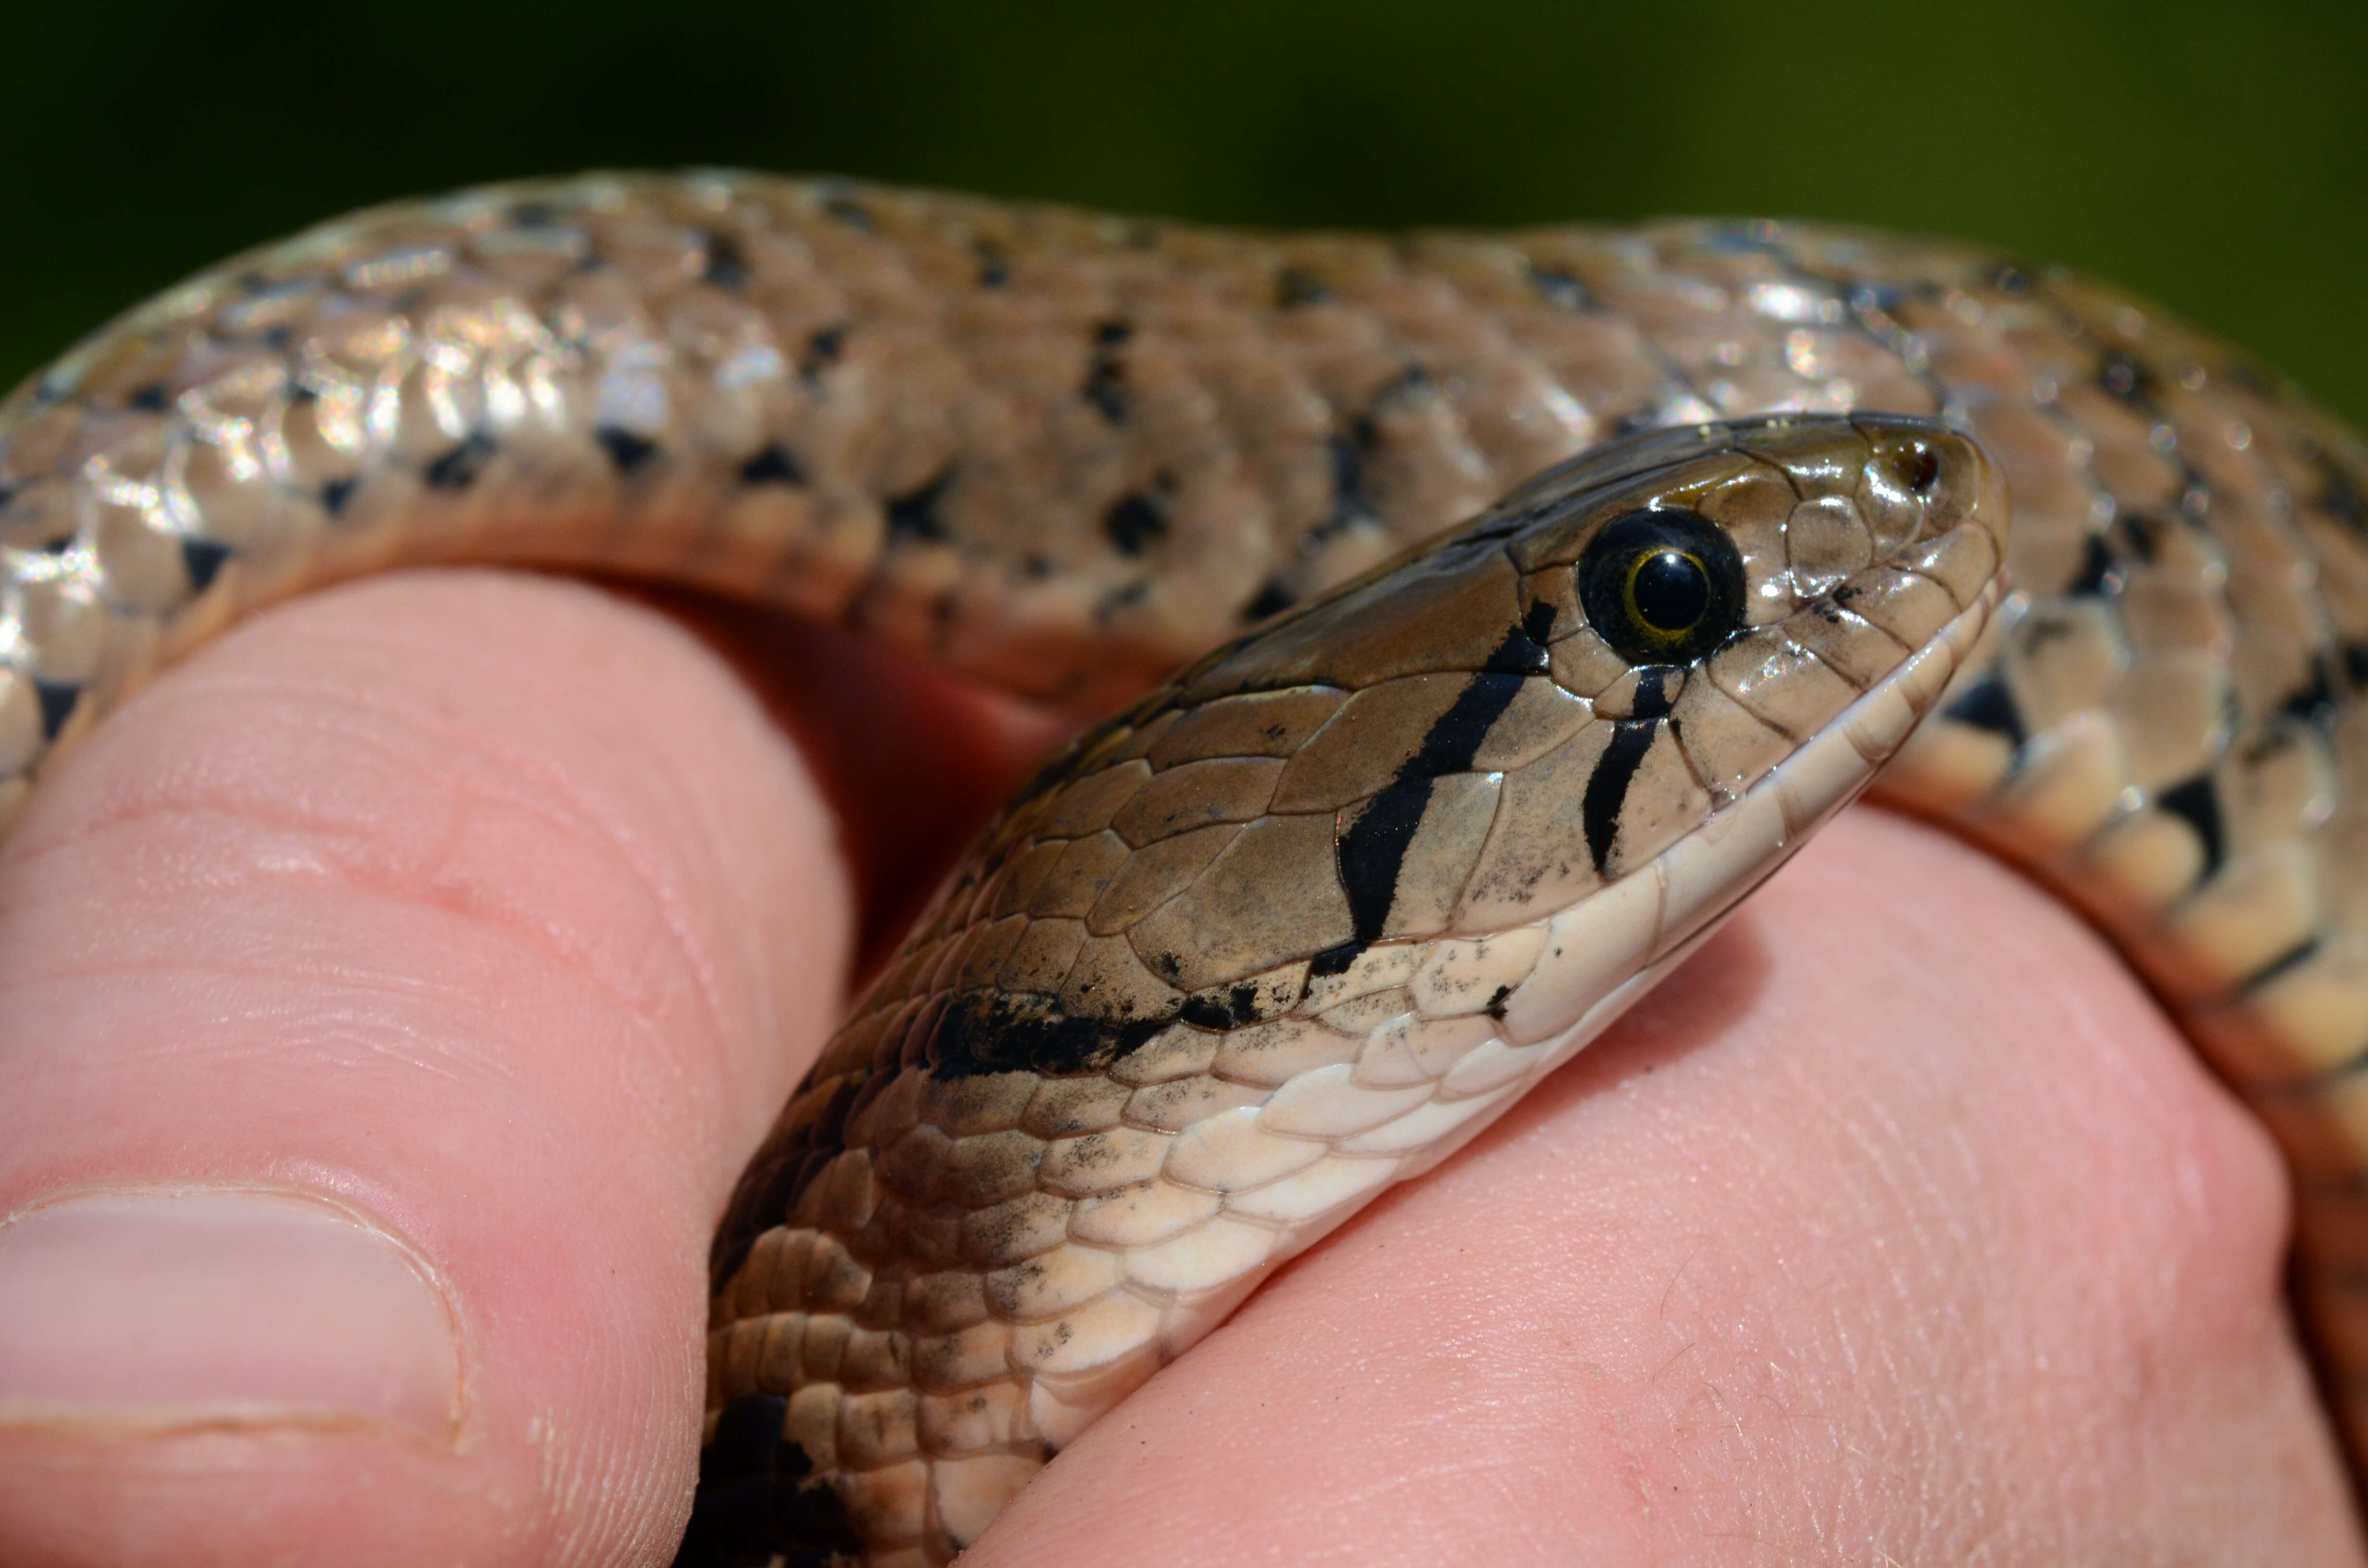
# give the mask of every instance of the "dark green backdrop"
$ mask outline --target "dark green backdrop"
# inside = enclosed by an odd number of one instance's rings
[[[1211,219],[1267,223],[1479,223],[1701,210],[1850,219],[1973,236],[2113,276],[2241,340],[2359,420],[2368,403],[2368,6],[2090,3],[1817,6],[1778,0],[1622,6],[1317,0],[1165,6],[1114,0],[1028,6],[594,0],[532,7],[484,0],[16,1],[0,48],[0,378],[10,381],[119,307],[222,254],[337,210],[427,187],[594,165],[724,164],[851,173]]]

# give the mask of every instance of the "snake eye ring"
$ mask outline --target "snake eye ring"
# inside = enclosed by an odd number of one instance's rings
[[[1580,602],[1591,625],[1618,655],[1636,665],[1691,663],[1719,647],[1742,625],[1745,597],[1744,563],[1728,535],[1702,517],[1687,511],[1638,510],[1613,519],[1588,546],[1577,565]]]

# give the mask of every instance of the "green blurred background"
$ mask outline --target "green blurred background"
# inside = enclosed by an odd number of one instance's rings
[[[2358,421],[2368,410],[2368,6],[2089,3],[1831,6],[1751,0],[1651,6],[1487,3],[921,4],[578,0],[566,6],[430,0],[347,6],[316,0],[19,0],[0,51],[1,379],[10,382],[115,310],[218,256],[348,206],[480,179],[586,166],[705,163],[848,173],[1212,220],[1269,224],[1491,223],[1702,210],[1817,216],[1952,233],[2111,275],[2248,344]]]

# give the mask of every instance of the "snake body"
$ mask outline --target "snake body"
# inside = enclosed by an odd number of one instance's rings
[[[251,608],[386,564],[492,559],[659,578],[851,623],[985,680],[1076,705],[1128,705],[1052,759],[997,821],[834,1040],[744,1177],[715,1243],[707,1445],[684,1562],[944,1562],[1074,1434],[1374,1192],[1443,1158],[1634,999],[1861,786],[1958,828],[2057,890],[2110,935],[2285,1151],[2298,1195],[2297,1297],[2354,1456],[2368,1430],[2368,502],[2360,438],[2226,347],[2109,288],[1955,244],[1794,224],[1714,222],[1392,236],[1247,234],[834,182],[698,173],[492,187],[347,217],[210,270],[108,326],[0,404],[0,823],[51,759],[156,666]]]

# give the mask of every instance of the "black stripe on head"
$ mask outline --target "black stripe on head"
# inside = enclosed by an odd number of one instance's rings
[[[1387,922],[1406,856],[1440,777],[1469,770],[1489,731],[1520,694],[1528,673],[1544,668],[1547,653],[1524,626],[1510,627],[1486,663],[1428,730],[1415,754],[1400,766],[1392,781],[1372,798],[1363,812],[1337,836],[1336,851],[1338,872],[1349,901],[1356,943],[1367,946],[1379,938]]]
[[[1614,721],[1611,739],[1589,778],[1582,801],[1582,817],[1590,857],[1599,874],[1604,874],[1618,831],[1620,815],[1634,777],[1657,733],[1661,721],[1645,719]]]

